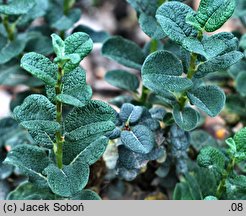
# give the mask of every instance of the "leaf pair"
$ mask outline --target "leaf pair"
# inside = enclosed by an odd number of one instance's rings
[[[209,115],[213,117],[219,113],[223,107],[225,102],[225,95],[218,87],[214,86],[201,86],[196,88],[192,80],[187,78],[183,76],[183,67],[179,59],[171,53],[166,51],[157,51],[147,57],[144,63],[142,68],[142,72],[143,84],[157,94],[164,94],[168,91],[174,93],[183,92],[187,92],[186,96],[189,100],[191,104],[197,106],[201,110],[205,112]],[[186,130],[190,130],[194,128],[197,124],[199,120],[199,116],[197,112],[191,107],[186,107],[182,111],[177,103],[172,102],[174,118],[177,124],[181,127]]]

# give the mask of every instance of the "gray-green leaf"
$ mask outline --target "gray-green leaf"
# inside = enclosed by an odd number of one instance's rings
[[[184,39],[187,37],[196,35],[196,30],[190,25],[185,22],[185,19],[188,13],[193,13],[193,11],[188,5],[178,2],[168,2],[164,4],[157,10],[156,16],[157,20],[161,26],[163,30],[168,36],[170,39],[178,43],[178,44],[182,44]]]
[[[138,89],[139,85],[139,81],[136,75],[133,74],[123,70],[114,70],[112,71],[108,71],[105,76],[105,80],[112,85],[119,88],[124,90],[128,90],[134,92]]]
[[[24,55],[21,60],[21,67],[28,71],[30,73],[34,76],[40,79],[46,83],[47,84],[53,86],[55,86],[56,82],[56,75],[58,71],[58,67],[47,58],[44,56],[43,55],[32,52]]]
[[[193,105],[195,105],[200,109],[209,115],[209,116],[214,117],[219,114],[222,109],[224,106],[226,98],[224,92],[219,88],[216,86],[202,86],[200,87],[195,89],[195,90],[188,92],[188,97]]]
[[[175,106],[173,112],[174,119],[176,123],[177,123],[179,127],[186,131],[189,131],[195,128],[197,125],[199,121],[200,117],[199,113],[195,110],[190,107],[186,107],[182,110],[179,109],[179,106]]]
[[[149,55],[146,59],[144,63],[142,68],[142,72],[143,84],[150,89],[156,93],[166,93],[166,90],[177,92],[183,91],[191,88],[193,84],[192,81],[187,78],[181,76],[183,72],[183,67],[180,60],[175,56],[171,53],[166,51],[158,51]]]
[[[111,59],[116,61],[121,64],[128,67],[140,70],[145,58],[145,56],[142,50],[138,45],[131,41],[119,36],[114,36],[105,41],[102,48],[102,54],[107,57]]]
[[[0,4],[0,13],[8,15],[19,15],[26,14],[35,4],[36,3],[35,0],[13,0],[6,4]]]
[[[121,140],[124,145],[125,146],[129,149],[137,153],[146,154],[150,152],[153,149],[155,141],[154,140],[154,136],[152,132],[146,127],[142,125],[138,125],[134,127],[133,127],[131,131],[122,131],[121,136]]]

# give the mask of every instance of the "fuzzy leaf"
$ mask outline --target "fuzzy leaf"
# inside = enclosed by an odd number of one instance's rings
[[[24,41],[16,40],[15,41],[9,42],[4,46],[1,48],[0,53],[0,64],[3,64],[9,61],[15,57],[17,57],[23,51],[25,47],[25,43],[22,42]]]
[[[29,130],[40,131],[44,131],[48,133],[54,133],[58,131],[61,127],[60,124],[54,121],[40,120],[31,120],[27,121],[23,121],[19,124],[23,127]]]
[[[145,56],[142,50],[138,45],[131,41],[119,36],[114,36],[105,41],[102,48],[102,54],[107,57],[118,62],[119,63],[125,66],[139,70],[140,70],[145,58]]]
[[[78,54],[80,57],[80,61],[84,59],[91,51],[93,47],[93,42],[90,37],[86,33],[80,32],[76,32],[66,38],[65,43],[65,55],[74,54]],[[71,63],[72,62],[67,62],[65,65],[65,72],[69,72],[73,70],[77,67],[78,67],[79,63],[75,64]]]
[[[20,145],[16,147],[11,151],[9,153],[7,157],[4,162],[4,163],[16,166],[17,167],[23,172],[27,175],[29,176],[30,180],[45,180],[45,178],[43,174],[42,175],[43,170],[47,167],[49,163],[49,159],[45,150],[35,146],[29,145],[23,144],[25,145]]]
[[[81,142],[74,142],[68,141],[64,143],[64,164],[67,164],[72,163],[79,160],[83,163],[90,165],[94,164],[103,154],[105,152],[107,144],[108,144],[108,138],[101,135],[101,137],[96,138],[98,139],[93,138],[89,138],[82,140],[79,141]],[[72,144],[73,148],[70,148]]]
[[[233,51],[238,49],[238,40],[233,34],[225,32],[221,32],[223,33],[216,34],[209,37],[204,37],[202,41],[201,42],[196,38],[192,38],[190,37],[185,39],[183,43],[183,47],[184,47],[191,52],[193,52],[204,56],[208,59],[211,59],[219,55],[224,54],[228,52]]]
[[[204,167],[210,169],[214,169],[220,172],[223,170],[224,170],[225,164],[225,157],[223,153],[221,151],[214,147],[210,146],[205,146],[207,147],[202,148],[199,155],[198,154],[197,160],[198,164],[202,167]]]
[[[183,72],[183,67],[179,59],[175,56],[169,52],[165,51],[157,51],[148,56],[145,61],[142,68],[142,72],[143,84],[150,89],[156,93],[166,93],[166,90],[177,92],[183,91],[192,87],[192,81],[187,78],[181,76]]]
[[[164,4],[157,10],[156,16],[157,20],[161,26],[163,30],[168,36],[170,39],[178,43],[178,44],[182,44],[183,40],[187,37],[196,35],[196,32],[194,28],[190,25],[185,22],[185,19],[188,13],[193,13],[193,11],[190,7],[185,4],[177,2],[168,2]]]
[[[0,4],[0,13],[8,15],[19,15],[26,14],[35,4],[36,3],[35,0],[13,0],[8,3],[10,4]]]
[[[54,51],[57,56],[63,56],[65,52],[65,45],[63,40],[56,34],[53,34],[51,35],[52,39],[52,43]]]
[[[91,123],[84,126],[79,127],[76,129],[68,133],[67,133],[66,137],[74,141],[82,140],[88,137],[95,136],[101,134],[103,135],[105,133],[113,130],[115,127],[114,123],[111,121],[104,121],[100,122],[96,121],[96,122]]]
[[[21,126],[29,130],[39,130],[48,132],[55,132],[60,129],[60,125],[56,122],[55,121],[55,116],[56,114],[55,107],[45,96],[33,94],[32,95],[27,97],[22,104],[22,105],[16,107],[13,112],[14,116],[15,119],[20,122]]]
[[[246,179],[245,175],[236,175],[231,177],[226,180],[226,191],[227,199],[232,200],[245,200],[246,198]]]
[[[54,194],[47,188],[40,188],[33,184],[28,182],[23,182],[25,183],[20,184],[16,189],[8,194],[7,200],[58,200],[59,197]]]
[[[214,58],[210,60],[204,62],[199,65],[197,71],[194,76],[196,78],[201,78],[205,76],[210,73],[224,70],[236,63],[244,57],[243,53],[242,53],[238,51],[232,51],[230,52],[225,54]]]
[[[20,122],[26,121],[39,120],[46,120],[50,121],[55,120],[56,113],[56,109],[55,107],[45,96],[41,95],[34,94],[32,95],[27,97],[22,104],[23,105],[17,106],[14,110],[14,118]]]
[[[28,71],[30,73],[34,76],[40,79],[46,83],[47,84],[53,86],[56,84],[56,74],[58,70],[58,67],[47,58],[44,56],[43,55],[32,52],[24,55],[21,60],[21,67]]]
[[[54,87],[47,85],[46,88],[46,92],[50,100],[54,102],[57,101],[54,99],[56,99],[61,102],[66,104],[78,107],[82,107],[85,106],[92,96],[92,91],[91,87],[86,84],[86,76],[85,72],[82,68],[78,67],[69,73],[64,74],[63,81],[63,90],[62,94],[56,96]]]
[[[214,117],[219,114],[223,107],[224,107],[225,101],[226,100],[224,92],[220,90],[221,89],[215,86],[202,86],[192,91],[188,92],[188,97],[193,105],[195,105],[200,109],[208,114],[209,116]]]
[[[65,166],[61,169],[60,169],[56,166],[54,164],[50,164],[44,171],[44,172],[47,176],[47,180],[48,184],[52,191],[54,193],[58,195],[66,197],[70,197],[82,190],[84,188],[88,181],[89,175],[89,166],[80,162],[77,161],[76,163],[72,163],[69,165]]]
[[[139,81],[136,75],[133,74],[123,70],[114,70],[112,71],[108,71],[105,76],[105,80],[112,85],[119,88],[124,90],[128,90],[134,92],[138,89],[139,85]]]
[[[208,32],[212,32],[220,28],[232,15],[236,7],[236,1],[234,0],[216,0],[212,1],[208,0],[202,0],[199,7],[198,11],[196,15],[194,15],[194,25],[199,26],[201,27],[199,28],[203,28]]]
[[[82,190],[82,191],[71,198],[70,200],[101,200],[101,199],[97,193],[91,190],[87,189],[86,190]]]
[[[125,146],[129,149],[137,153],[146,154],[150,152],[153,148],[155,143],[153,134],[147,127],[140,125],[133,127],[131,131],[122,131],[121,136],[121,140],[124,145]]]
[[[236,132],[236,134],[233,139],[234,139],[236,146],[237,152],[240,152],[245,154],[245,158],[246,156],[246,128],[241,129],[237,134]]]
[[[198,112],[190,107],[186,107],[181,111],[178,106],[175,106],[173,112],[174,118],[176,123],[177,123],[179,127],[186,131],[189,131],[195,128],[196,127],[198,122],[199,122],[200,116]]]
[[[101,101],[90,101],[87,105],[81,108],[76,108],[68,114],[65,120],[65,128],[67,132],[70,132],[78,128],[78,127],[85,126],[92,123],[106,121],[110,121],[114,122],[116,117],[115,112],[109,105]]]
[[[128,122],[132,124],[137,123],[140,119],[143,113],[143,108],[139,106],[135,106],[131,104],[127,103],[125,103],[121,108],[119,115],[121,121],[125,123]]]

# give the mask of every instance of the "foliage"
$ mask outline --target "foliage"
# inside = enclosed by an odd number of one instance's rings
[[[0,188],[5,188],[1,199],[66,199],[99,200],[99,194],[107,198],[123,198],[126,194],[141,189],[146,199],[165,198],[197,200],[245,199],[246,128],[244,128],[224,142],[213,137],[204,125],[206,118],[220,115],[226,120],[228,132],[232,135],[241,125],[246,126],[246,103],[245,74],[246,35],[236,32],[225,32],[215,33],[231,16],[238,17],[245,26],[245,0],[202,0],[196,12],[183,1],[166,0],[126,0],[136,11],[139,26],[150,40],[143,46],[121,36],[111,36],[103,31],[95,31],[87,26],[76,24],[82,14],[77,0],[29,0],[0,0],[0,85],[14,87],[20,85],[26,85],[28,90],[16,94],[10,105],[12,116],[0,120]],[[79,64],[93,50],[93,43],[102,43],[101,54],[123,66],[109,71],[105,75],[105,81],[121,90],[119,95],[109,102],[117,107],[116,111],[107,103],[92,99],[92,89],[86,82],[86,72]],[[104,190],[102,186],[106,181],[109,186]],[[157,193],[151,194],[155,187]]]
[[[34,76],[44,81],[47,91],[52,91],[51,97],[55,104],[43,95],[33,94],[27,97],[21,105],[15,108],[13,114],[15,119],[19,122],[21,126],[28,130],[34,141],[33,145],[24,144],[17,146],[10,151],[4,163],[18,167],[22,173],[29,177],[29,182],[22,185],[9,195],[10,199],[14,198],[23,199],[54,199],[58,197],[63,198],[84,197],[87,192],[82,191],[88,182],[89,172],[89,166],[96,162],[103,153],[108,142],[105,133],[114,129],[115,113],[113,109],[104,102],[91,100],[91,91],[78,91],[81,89],[89,88],[85,81],[85,72],[80,68],[79,63],[92,49],[93,43],[87,34],[79,32],[71,35],[64,41],[57,35],[53,34],[52,39],[54,50],[57,56],[53,62],[44,56],[33,52],[25,54],[21,60],[21,66]],[[66,104],[73,106],[65,117],[62,108]],[[87,195],[94,199],[94,194]],[[76,86],[70,85],[76,82]],[[73,76],[69,76],[70,72]]]

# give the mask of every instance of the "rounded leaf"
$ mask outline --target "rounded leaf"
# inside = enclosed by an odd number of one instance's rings
[[[182,110],[180,110],[179,106],[175,106],[173,112],[174,119],[178,126],[184,130],[187,131],[189,131],[195,128],[197,125],[199,121],[200,117],[199,113],[195,110],[190,107],[186,107]]]
[[[209,115],[209,116],[214,117],[220,113],[224,106],[226,98],[224,92],[219,88],[216,86],[201,86],[192,91],[188,92],[188,97],[190,101],[193,105],[195,105],[200,109]]]
[[[116,61],[121,64],[128,67],[140,70],[145,58],[145,56],[142,50],[138,45],[131,41],[119,36],[114,36],[105,41],[102,48],[102,54],[107,57],[111,59]]]
[[[143,84],[148,88],[157,93],[162,93],[162,92],[166,93],[166,90],[177,92],[183,91],[190,88],[193,84],[191,80],[188,79],[181,76],[183,72],[183,67],[181,62],[176,56],[169,52],[165,51],[158,51],[149,55],[146,59],[143,65],[141,73],[142,73]]]
[[[207,147],[202,148],[199,155],[198,154],[197,160],[198,164],[203,167],[211,169],[216,169],[216,170],[221,172],[225,167],[225,157],[223,153],[218,149],[214,147],[210,146],[205,146]]]
[[[126,71],[120,70],[114,70],[112,71],[108,71],[105,76],[105,80],[110,84],[121,89],[126,90],[132,91],[134,92],[138,89],[139,85],[139,81],[136,75],[133,74]]]
[[[124,146],[132,151],[137,153],[146,154],[150,152],[153,149],[155,142],[153,133],[146,127],[141,125],[137,125],[130,131],[122,131],[121,136],[121,140]]]

